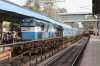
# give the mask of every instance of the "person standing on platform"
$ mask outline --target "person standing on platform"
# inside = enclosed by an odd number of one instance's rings
[[[2,42],[3,40],[3,44],[7,44],[8,42],[7,38],[7,34],[4,34],[3,37]]]
[[[12,34],[8,32],[8,43],[13,43],[13,35]]]
[[[21,42],[20,32],[18,32],[15,36],[15,41],[17,42]]]

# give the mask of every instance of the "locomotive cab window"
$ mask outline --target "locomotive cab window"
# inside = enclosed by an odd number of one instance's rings
[[[34,23],[32,19],[30,22],[30,26],[33,26],[33,22]]]
[[[22,26],[24,26],[25,25],[24,20],[22,20],[21,25]]]

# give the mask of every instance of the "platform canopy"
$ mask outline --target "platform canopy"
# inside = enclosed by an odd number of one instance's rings
[[[100,0],[92,0],[92,11],[93,15],[95,15],[100,14]]]
[[[8,1],[4,1],[0,0],[0,22],[4,21],[13,22],[21,22],[19,21],[25,18],[29,18],[31,16],[25,15],[21,13],[19,13],[23,11],[19,9],[23,9],[20,7],[17,6],[19,5],[16,5]],[[24,11],[23,13],[25,13]]]
[[[16,22],[20,22],[22,19],[27,18],[35,18],[46,21],[50,22],[54,24],[60,25],[68,27],[68,26],[71,27],[68,25],[66,25],[57,21],[51,19],[45,16],[38,13],[32,11],[28,9],[26,9],[22,7],[8,1],[2,0],[0,0],[0,22],[3,21]]]

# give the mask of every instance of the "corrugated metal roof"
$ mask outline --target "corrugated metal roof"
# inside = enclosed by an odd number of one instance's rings
[[[7,2],[2,1],[0,0],[0,10],[3,10],[12,12],[24,15],[33,17],[44,20],[57,24],[63,26],[67,28],[71,28],[71,26],[63,24],[64,23],[60,23],[45,16],[38,13],[36,13],[27,9],[14,5]]]

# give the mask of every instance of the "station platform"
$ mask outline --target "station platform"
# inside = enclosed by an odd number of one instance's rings
[[[82,60],[80,64],[80,66],[100,66],[100,36],[91,36],[91,37],[88,43],[84,54]]]
[[[4,48],[0,48],[0,61],[7,59],[11,57],[11,50],[10,52],[11,48],[9,47],[2,47]]]

